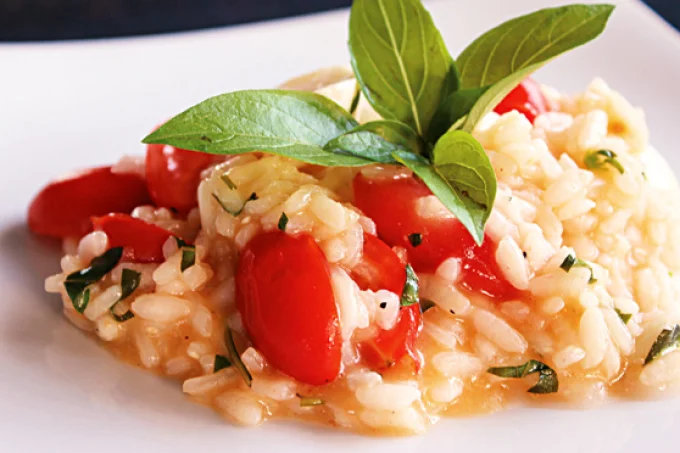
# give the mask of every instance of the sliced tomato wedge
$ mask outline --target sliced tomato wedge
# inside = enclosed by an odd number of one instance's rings
[[[402,307],[395,325],[392,329],[386,330],[381,329],[376,336],[357,345],[362,359],[371,369],[382,370],[391,367],[407,355],[413,359],[417,371],[421,366],[421,356],[416,352],[415,343],[422,326],[420,306],[416,304],[408,307]],[[362,290],[369,289],[375,291],[383,289],[401,295],[406,281],[405,267],[391,248],[378,238],[371,235],[364,235],[364,247],[361,261],[352,270],[350,274]]]
[[[125,214],[110,214],[105,216],[92,218],[92,223],[95,230],[102,231],[108,235],[108,248],[124,247],[122,260],[129,262],[146,263],[159,263],[164,261],[163,245],[169,238],[175,236],[171,232],[152,224]]]
[[[157,206],[172,209],[185,214],[197,205],[197,191],[202,171],[223,159],[223,157],[210,154],[182,149],[167,145],[151,144],[147,146],[145,170],[148,186],[152,199]]]
[[[113,212],[128,213],[138,206],[151,203],[144,178],[137,175],[113,173],[109,166],[80,171],[50,183],[39,192],[33,200],[28,210],[28,226],[34,233],[57,238],[80,237],[91,231],[91,217],[104,215]]]
[[[538,83],[531,78],[527,78],[522,82],[502,100],[494,110],[496,113],[503,114],[514,110],[525,115],[532,124],[535,121],[536,117],[551,110],[551,106],[542,92]]]
[[[238,309],[241,314],[244,326],[253,343],[269,362],[281,371],[302,382],[313,385],[326,384],[336,379],[341,369],[341,350],[342,342],[339,318],[330,278],[329,266],[324,254],[311,236],[305,234],[295,237],[280,231],[275,231],[255,236],[242,251],[236,277],[236,296]]]
[[[424,218],[417,213],[416,204],[418,199],[433,194],[422,181],[413,177],[382,180],[372,180],[358,173],[353,182],[355,205],[376,222],[379,237],[389,245],[402,247],[407,250],[409,261],[417,272],[433,272],[447,258],[454,257],[461,260],[462,266],[461,285],[469,290],[483,293],[499,300],[506,300],[518,297],[520,292],[511,285],[503,275],[495,259],[496,244],[487,234],[482,245],[478,246],[463,225],[456,218]],[[420,235],[420,243],[411,243],[408,237],[414,234]]]

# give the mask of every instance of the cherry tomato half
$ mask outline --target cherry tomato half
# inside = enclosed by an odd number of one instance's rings
[[[197,189],[200,182],[201,172],[208,167],[220,161],[223,157],[173,147],[168,145],[152,144],[147,146],[146,161],[146,177],[150,194],[154,202],[158,206],[176,210],[181,213],[186,213],[197,205]]]
[[[407,354],[414,360],[416,371],[421,367],[421,359],[415,349],[415,343],[422,326],[420,306],[416,304],[408,307],[401,307],[395,326],[389,330],[380,330],[376,336],[369,340],[362,342],[358,346],[362,359],[372,369],[379,370],[387,368],[397,363]],[[375,236],[364,235],[364,247],[361,261],[352,270],[351,275],[362,290],[369,289],[375,291],[385,289],[401,296],[406,280],[405,267],[391,248]]]
[[[495,259],[496,244],[487,236],[479,247],[463,225],[456,218],[423,218],[416,212],[416,200],[432,193],[421,180],[412,177],[386,180],[371,180],[359,173],[353,181],[355,205],[376,222],[379,236],[389,245],[404,247],[408,252],[409,261],[417,272],[433,272],[446,259],[452,257],[461,259],[462,267],[461,284],[468,290],[481,292],[501,300],[506,300],[517,297],[519,293],[504,277]],[[423,241],[417,246],[412,245],[408,236],[413,234],[419,234]]]
[[[91,231],[91,216],[98,216],[113,212],[129,213],[137,206],[150,203],[150,199],[144,179],[137,175],[113,173],[110,166],[80,171],[50,183],[39,192],[30,205],[28,215],[28,227],[35,233],[52,237],[63,238],[71,236],[81,237]]]
[[[324,254],[311,236],[305,235],[294,237],[280,231],[275,231],[255,236],[242,251],[236,277],[236,296],[238,309],[242,316],[244,326],[253,343],[270,363],[283,372],[302,382],[313,385],[321,385],[335,380],[341,370],[341,351],[342,341],[339,317],[331,284],[329,266]]]
[[[105,216],[92,218],[93,229],[105,232],[108,237],[109,248],[124,247],[122,260],[130,262],[145,263],[158,263],[164,261],[163,246],[167,239],[173,236],[173,233],[152,224],[125,214],[110,214]]]
[[[522,82],[502,100],[494,110],[497,114],[503,114],[515,110],[525,115],[529,121],[533,123],[536,117],[551,110],[549,103],[543,94],[538,83],[531,78],[527,78]]]

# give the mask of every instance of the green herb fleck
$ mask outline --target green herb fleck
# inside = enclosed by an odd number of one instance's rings
[[[99,281],[117,265],[122,257],[123,251],[123,247],[117,247],[108,250],[101,255],[93,259],[87,268],[74,272],[68,275],[64,283],[66,291],[74,307],[79,313],[83,313],[89,302],[90,296],[90,292],[88,286]]]
[[[600,169],[608,164],[617,170],[621,175],[625,172],[624,168],[617,158],[617,154],[609,150],[601,149],[603,150],[594,151],[587,153],[584,159],[585,166],[590,169]]]
[[[243,362],[238,352],[234,341],[233,336],[231,329],[227,326],[225,330],[225,341],[227,348],[227,357],[234,366],[245,382],[249,388],[252,384],[252,376],[251,374]]]
[[[403,307],[407,307],[417,303],[419,303],[419,287],[418,278],[410,264],[407,264],[405,268],[406,276],[406,282],[405,282],[401,297],[400,304]]]
[[[278,229],[282,231],[285,231],[287,225],[289,220],[288,216],[284,213],[283,211],[278,222]]]
[[[523,378],[534,373],[539,373],[538,382],[527,391],[531,393],[542,394],[554,393],[558,391],[559,386],[557,374],[554,370],[542,362],[535,360],[531,360],[522,365],[505,367],[493,367],[488,369],[487,372],[500,377],[509,378]]]
[[[120,315],[115,312],[115,308],[119,302],[124,300],[134,293],[134,292],[138,287],[141,282],[141,273],[124,267],[121,274],[121,296],[110,309],[110,311],[115,320],[119,322],[124,322],[134,317],[134,314],[129,310]]]
[[[422,234],[420,233],[413,233],[408,235],[408,239],[410,243],[413,247],[417,247],[422,244]]]
[[[592,265],[585,261],[580,259],[577,259],[575,255],[569,254],[563,261],[559,267],[568,273],[572,268],[576,267],[587,268],[590,272],[590,276],[587,284],[593,284],[598,281],[594,276]]]
[[[235,211],[227,207],[224,203],[216,194],[212,194],[213,197],[224,211],[230,214],[235,217],[239,216],[243,211],[247,202],[259,199],[254,191],[247,200],[243,204],[239,209]]]
[[[225,368],[227,368],[232,366],[232,364],[228,358],[224,356],[220,355],[216,355],[215,358],[213,370],[213,374]]]
[[[654,360],[674,350],[680,348],[680,325],[676,325],[671,328],[663,329],[655,341],[644,361],[645,366]]]
[[[615,311],[621,320],[624,324],[627,324],[630,319],[632,318],[632,314],[626,313],[621,312],[618,308],[614,308]]]
[[[181,265],[180,267],[182,272],[191,267],[195,264],[196,254],[196,250],[195,246],[187,246],[182,247],[182,254]]]
[[[220,179],[232,190],[236,190],[237,188],[236,184],[230,179],[227,173],[225,173],[221,175]]]
[[[298,393],[298,394],[295,395],[300,399],[300,407],[308,407],[319,406],[324,404],[324,400],[314,397],[306,397]]]
[[[359,83],[357,82],[354,95],[350,106],[349,113],[353,116],[356,111],[360,100],[361,92],[361,87]]]

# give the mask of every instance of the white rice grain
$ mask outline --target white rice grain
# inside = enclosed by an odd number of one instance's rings
[[[580,342],[586,352],[586,356],[581,363],[584,369],[591,369],[600,364],[604,358],[609,340],[609,335],[602,311],[596,307],[586,308],[580,320],[579,335]]]
[[[529,284],[529,270],[525,259],[522,252],[516,242],[511,237],[505,237],[499,242],[496,252],[495,257],[503,274],[514,287],[523,290],[528,288]]]
[[[255,426],[261,424],[264,420],[264,407],[259,401],[251,396],[247,393],[238,391],[228,391],[215,398],[215,404],[220,412],[225,416],[237,423],[246,426]]]
[[[463,379],[473,377],[483,372],[485,368],[481,360],[472,354],[457,351],[455,352],[444,352],[436,354],[432,359],[433,366],[443,375],[447,377],[455,377]]]
[[[143,319],[160,323],[173,323],[181,320],[190,315],[190,308],[186,300],[174,296],[154,294],[147,294],[137,297],[131,305],[132,312],[137,316]]]
[[[521,334],[510,326],[506,321],[490,312],[482,309],[477,308],[473,311],[472,316],[474,326],[479,332],[502,349],[508,352],[515,353],[524,353],[528,345],[527,342]]]
[[[415,387],[407,384],[387,383],[366,387],[359,387],[355,393],[357,399],[364,407],[376,410],[395,411],[409,407],[420,398],[420,391]]]

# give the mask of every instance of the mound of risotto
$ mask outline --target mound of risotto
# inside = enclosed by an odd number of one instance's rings
[[[163,143],[148,144],[145,158],[125,157],[113,166],[87,170],[53,182],[37,195],[29,211],[29,227],[36,233],[63,239],[62,272],[45,280],[46,291],[61,295],[65,316],[124,361],[181,382],[183,393],[241,425],[257,425],[271,418],[297,418],[369,433],[401,434],[420,433],[442,416],[495,412],[511,402],[589,406],[611,395],[650,396],[680,383],[680,279],[680,196],[674,177],[661,157],[650,147],[643,113],[597,78],[580,94],[570,97],[526,78],[472,128],[471,135],[486,153],[498,187],[479,241],[419,172],[408,165],[378,161],[364,165],[321,165],[266,150],[219,154],[189,150]],[[358,86],[356,68],[328,68],[284,83],[281,93],[315,92],[353,114],[347,120],[366,125],[388,116]],[[218,141],[203,131],[200,138],[211,145]]]

